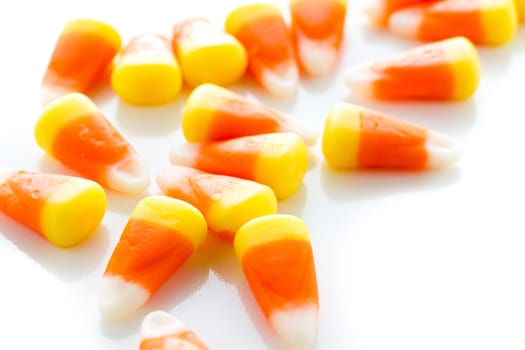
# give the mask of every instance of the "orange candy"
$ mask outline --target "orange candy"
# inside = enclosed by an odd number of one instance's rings
[[[391,14],[399,10],[409,6],[423,3],[435,1],[436,0],[368,0],[367,4],[365,9],[367,14],[370,18],[373,23],[377,25],[384,26],[388,25],[388,20]]]

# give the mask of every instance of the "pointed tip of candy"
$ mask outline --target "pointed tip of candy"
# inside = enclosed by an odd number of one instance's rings
[[[126,281],[119,277],[115,276],[103,276],[98,295],[98,306],[100,315],[105,321],[116,322],[122,321],[128,318],[148,300],[150,295],[149,292],[142,287],[135,283]]]
[[[304,124],[296,119],[288,118],[286,124],[287,128],[294,133],[301,137],[307,146],[311,146],[315,145],[319,136],[318,131],[313,128],[309,126]]]
[[[42,85],[41,88],[40,93],[40,97],[42,106],[46,106],[50,103],[59,98],[67,94],[72,92],[71,90],[59,87],[54,86]]]
[[[285,69],[275,70],[264,70],[262,77],[262,82],[265,88],[272,94],[276,96],[285,98],[292,96],[296,92],[299,80],[299,75],[297,67],[295,65],[291,65]]]
[[[162,168],[158,170],[156,177],[156,181],[158,186],[162,193],[166,193],[169,192],[169,189],[179,184],[181,180],[192,174],[201,172],[195,169],[179,165],[171,165]]]
[[[345,75],[345,84],[350,90],[352,94],[360,98],[368,99],[372,99],[374,97],[374,93],[373,82],[378,79],[377,73],[373,72],[368,65],[361,65],[351,68]]]
[[[317,336],[318,318],[318,309],[317,305],[311,304],[296,308],[277,311],[273,312],[270,317],[270,320],[277,334],[281,337],[285,344],[285,348],[306,350],[314,348]]]
[[[141,335],[141,338],[154,338],[161,337],[176,333],[181,333],[189,330],[189,328],[179,320],[170,314],[166,312],[162,311],[154,311],[145,316],[142,322],[140,331]]]
[[[390,17],[388,22],[388,26],[392,32],[398,35],[408,38],[416,38],[418,34],[419,28],[421,24],[423,16],[422,10],[418,7],[414,7],[401,10],[393,13]]]
[[[432,131],[429,131],[427,136],[426,147],[428,154],[428,159],[427,164],[428,168],[442,168],[456,163],[461,157],[462,151],[460,146],[457,142],[446,136]]]
[[[199,154],[200,145],[195,143],[180,143],[175,146],[171,151],[170,156],[170,160],[172,164],[190,167],[194,166]]]
[[[136,156],[123,160],[110,169],[107,182],[109,187],[114,190],[125,193],[136,194],[146,191],[150,183],[150,176],[148,167],[140,157]]]
[[[331,71],[337,64],[339,54],[337,49],[331,45],[305,39],[300,39],[298,47],[298,56],[305,71],[310,75],[316,77],[325,75]]]

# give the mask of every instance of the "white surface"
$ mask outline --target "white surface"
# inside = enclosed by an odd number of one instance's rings
[[[326,168],[317,143],[314,161],[299,192],[281,205],[279,211],[303,217],[310,230],[315,254],[321,304],[318,349],[374,350],[379,349],[425,350],[434,349],[525,349],[525,226],[523,215],[525,199],[523,155],[525,148],[525,26],[513,42],[502,48],[481,50],[483,80],[474,98],[464,103],[362,103],[446,134],[464,144],[463,157],[457,166],[444,171],[416,173],[382,172],[337,173]],[[209,242],[154,297],[131,322],[109,326],[98,319],[96,293],[105,265],[138,198],[109,193],[108,211],[97,234],[85,244],[73,250],[60,250],[0,215],[0,349],[137,349],[141,317],[154,308],[169,311],[193,329],[213,349],[266,349],[272,344],[268,329],[246,285],[231,247],[221,242]],[[125,39],[142,32],[160,31],[169,35],[172,23],[191,14],[214,18],[217,24],[237,1],[194,1],[91,2],[57,1],[33,2],[16,1],[0,6],[0,94],[3,108],[0,119],[0,167],[63,172],[68,170],[46,157],[33,140],[32,129],[39,112],[39,84],[56,38],[66,20],[79,16],[100,18],[116,25]],[[360,9],[364,1],[351,1],[345,52],[340,69],[328,78],[302,81],[297,98],[285,101],[272,98],[252,84],[234,89],[321,128],[328,109],[345,99],[342,71],[353,65],[415,46],[417,44],[368,28]],[[184,95],[171,105],[153,109],[138,109],[123,104],[107,90],[94,98],[106,115],[147,159],[152,172],[168,163],[170,147],[180,138],[180,115]]]

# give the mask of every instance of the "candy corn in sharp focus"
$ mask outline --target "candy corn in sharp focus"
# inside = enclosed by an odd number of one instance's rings
[[[290,0],[290,6],[292,21],[292,36],[298,60],[303,69],[309,74],[313,76],[319,76],[325,74],[335,67],[339,59],[340,51],[344,33],[344,28],[347,4],[347,0]]]
[[[216,174],[232,176],[250,180],[266,185],[271,188],[280,200],[293,194],[300,187],[307,168],[307,150],[300,137],[292,133],[274,133],[237,138],[229,140],[198,144],[180,144],[171,151],[171,163],[192,167],[204,171]]]
[[[38,173],[12,170],[0,173],[0,211],[42,235],[46,239],[57,246],[68,247],[78,244],[88,237],[99,225],[105,213],[106,207],[106,196],[101,186],[92,181],[80,178],[62,175]]]
[[[313,347],[316,339],[319,307],[316,277],[313,255],[307,227],[300,219],[289,215],[271,215],[252,220],[241,227],[236,235],[234,243],[236,254],[241,263],[246,279],[258,304],[274,330],[287,344],[292,349],[308,349]]]
[[[347,73],[346,84],[351,90],[352,94],[359,97],[383,100],[463,100],[468,98],[476,91],[480,76],[480,64],[477,50],[469,40],[462,37],[459,37],[421,46],[398,55],[354,68]]]
[[[154,311],[147,315],[142,322],[140,334],[140,346],[139,350],[207,350],[208,348],[195,334],[190,328],[172,315],[162,311]]]
[[[171,197],[186,201],[199,209],[206,219],[210,230],[226,241],[232,241],[237,230],[246,222],[256,217],[277,213],[277,200],[272,190],[268,187],[255,182],[234,177],[210,174],[191,168],[179,166],[172,166],[160,170],[157,177],[157,181],[162,192]]]
[[[225,27],[226,31],[234,36],[243,44],[247,51],[249,61],[248,65],[249,69],[257,81],[271,93],[278,96],[287,97],[295,93],[298,83],[299,74],[289,31],[279,9],[272,4],[258,3],[240,7],[231,12],[226,20]]]
[[[182,83],[182,76],[180,68],[172,52],[168,39],[160,35],[144,34],[132,38],[115,65],[111,78],[112,87],[119,96],[128,103],[135,105],[159,105],[167,103],[175,99],[180,91]]]
[[[111,64],[113,59],[120,50],[121,46],[121,38],[118,32],[108,24],[90,19],[75,19],[66,24],[57,41],[42,82],[42,102],[46,104],[55,98],[71,92],[79,92],[86,93],[103,78]]]
[[[399,169],[412,169],[437,168],[446,166],[456,162],[460,158],[461,151],[456,142],[438,133],[350,104],[340,104],[331,110],[326,120],[322,148],[324,156],[328,164],[335,168],[350,169],[384,168]]]
[[[233,83],[240,79],[245,73],[247,66],[247,54],[245,49],[239,41],[234,37],[219,29],[214,28],[212,24],[206,19],[200,18],[192,18],[175,25],[172,45],[173,51],[180,61],[184,76],[185,81],[192,86],[197,86],[204,83],[211,83],[221,85],[228,85]]]
[[[205,238],[207,231],[207,226],[204,218],[198,210],[189,204],[176,199],[160,196],[152,196],[141,200],[132,213],[117,245],[114,250],[103,277],[99,292],[99,310],[103,319],[111,321],[120,321],[126,319],[145,303],[192,254]]]
[[[436,0],[367,0],[365,10],[366,13],[369,17],[373,24],[381,26],[386,26],[388,23],[389,16],[394,12],[403,8],[413,5],[431,2]]]
[[[126,193],[139,193],[146,190],[150,181],[148,168],[140,157],[124,138],[109,122],[100,112],[94,103],[84,95],[77,93],[72,93],[55,100],[46,107],[37,122],[35,129],[35,137],[38,144],[46,153],[85,176],[102,184],[114,190]]]
[[[459,36],[463,36],[469,39],[475,44],[496,46],[505,44],[514,37],[517,27],[516,11],[512,0],[474,0],[468,1],[444,0],[426,4],[417,5],[400,10],[392,14],[389,20],[389,27],[393,32],[405,37],[417,39],[424,41],[434,41]]]
[[[276,132],[293,132],[301,136],[307,145],[314,145],[317,139],[317,132],[295,120],[288,118],[274,110],[251,101],[239,95],[218,86],[210,84],[204,84],[193,90],[186,103],[182,118],[182,128],[185,138],[190,142],[220,141],[237,137]]]

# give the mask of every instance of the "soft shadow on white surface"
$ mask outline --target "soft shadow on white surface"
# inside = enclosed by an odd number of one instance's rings
[[[278,206],[278,213],[294,215],[295,216],[301,216],[304,210],[305,205],[307,197],[307,190],[305,185],[303,184],[293,195],[283,200],[279,201]]]
[[[140,200],[148,195],[148,193],[132,196],[115,192],[110,190],[106,189],[107,203],[107,208],[112,211],[126,216],[130,215]]]
[[[103,223],[83,242],[76,246],[68,248],[62,248],[55,246],[37,233],[8,217],[0,213],[0,232],[20,250],[44,269],[58,278],[68,282],[72,282],[84,279],[98,267],[103,263],[109,249],[109,243],[108,230]]]

